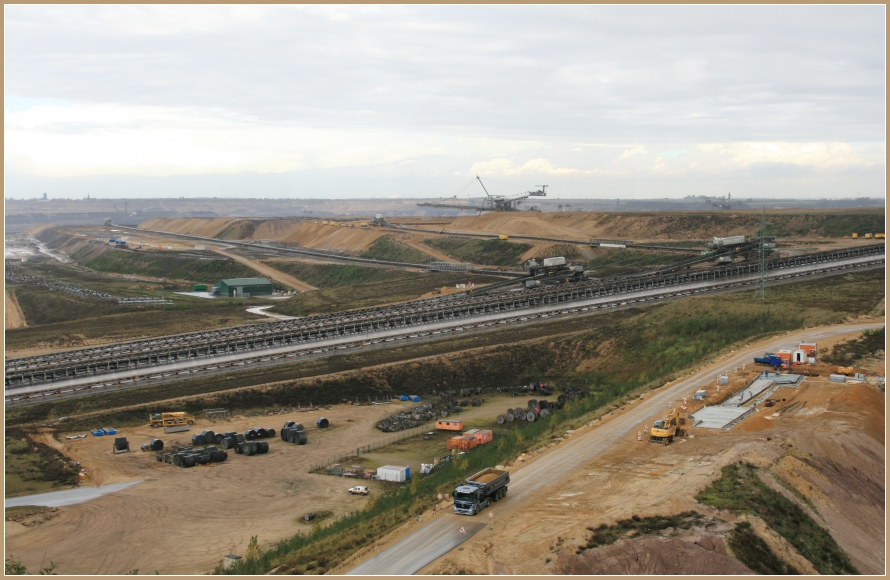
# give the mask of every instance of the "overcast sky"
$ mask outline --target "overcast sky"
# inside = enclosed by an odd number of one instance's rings
[[[6,197],[33,197],[47,191],[51,197],[247,196],[274,197],[451,197],[483,194],[472,178],[478,173],[494,193],[517,193],[545,183],[552,198],[641,198],[731,194],[735,197],[881,197],[885,195],[885,6],[843,6],[206,6],[68,6],[6,5],[5,10],[5,143]]]

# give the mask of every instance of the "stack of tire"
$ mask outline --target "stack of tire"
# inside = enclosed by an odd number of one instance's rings
[[[195,449],[192,447],[184,447],[175,452],[163,453],[157,455],[157,461],[164,462],[186,468],[198,465],[205,465],[211,463],[217,463],[225,461],[228,457],[228,452],[219,449],[215,446],[209,446],[202,449]]]
[[[528,401],[526,408],[509,408],[505,414],[498,416],[497,421],[500,424],[516,421],[524,421],[533,422],[539,417],[545,417],[557,410],[562,409],[567,399],[565,395],[561,395],[556,402],[532,399]]]
[[[280,432],[281,439],[287,442],[301,445],[305,445],[308,441],[307,434],[303,425],[292,421],[286,421]]]

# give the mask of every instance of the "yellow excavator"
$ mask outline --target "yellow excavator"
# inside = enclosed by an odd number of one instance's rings
[[[683,432],[678,428],[679,420],[679,409],[674,408],[660,420],[655,421],[650,431],[650,437],[649,441],[652,443],[660,443],[667,445],[672,442],[675,436],[682,436]]]

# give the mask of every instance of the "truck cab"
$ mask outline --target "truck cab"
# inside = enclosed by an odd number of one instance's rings
[[[489,504],[489,499],[482,500],[480,497],[482,491],[476,487],[467,485],[463,485],[456,488],[453,493],[454,505],[454,512],[459,514],[470,515],[474,515]]]

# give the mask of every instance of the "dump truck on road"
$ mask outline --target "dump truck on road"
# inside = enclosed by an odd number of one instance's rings
[[[509,476],[509,471],[493,468],[487,468],[466,479],[464,484],[457,487],[452,493],[454,509],[454,513],[468,515],[474,515],[494,501],[501,499],[506,496],[508,490]]]

